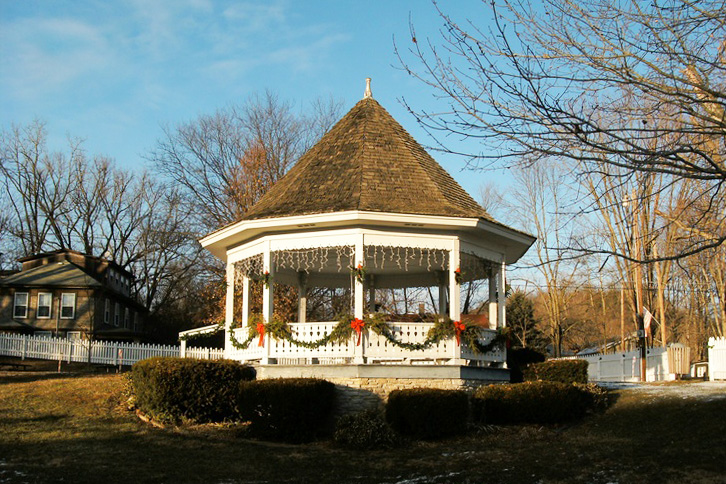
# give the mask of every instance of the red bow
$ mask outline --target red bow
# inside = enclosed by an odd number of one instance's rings
[[[259,322],[261,323],[257,323],[256,329],[259,334],[260,338],[259,339],[258,346],[262,347],[264,344],[265,327],[264,323]]]
[[[456,333],[456,337],[457,345],[460,345],[460,339],[461,333],[467,328],[464,324],[459,321],[453,321],[454,326]]]
[[[362,330],[365,325],[364,321],[361,319],[357,318],[351,321],[351,326],[353,330],[357,332],[358,336],[357,346],[359,346],[361,342],[361,336]]]

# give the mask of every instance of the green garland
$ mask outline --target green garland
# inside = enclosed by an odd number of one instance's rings
[[[455,336],[456,332],[452,320],[447,317],[438,317],[433,327],[429,330],[425,341],[420,343],[406,343],[397,340],[390,327],[380,314],[373,314],[364,317],[365,326],[376,334],[385,338],[393,345],[411,351],[421,351],[427,349],[445,339]],[[315,341],[301,341],[295,338],[288,322],[274,320],[264,325],[265,332],[280,340],[285,340],[292,344],[309,349],[315,349],[326,345],[331,342],[340,343],[347,341],[353,336],[354,330],[351,325],[353,318],[349,315],[341,315],[338,323],[330,333]],[[488,344],[480,344],[479,339],[479,326],[468,326],[461,333],[461,339],[477,354],[486,353],[505,343],[508,338],[509,328],[498,329],[495,337]],[[241,343],[234,337],[234,331],[230,331],[230,341],[235,349],[247,349],[252,340],[260,336],[256,325],[262,322],[261,315],[252,315],[248,323],[248,338]]]

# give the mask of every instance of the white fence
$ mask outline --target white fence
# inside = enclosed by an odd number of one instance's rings
[[[69,362],[86,362],[118,366],[123,365],[132,365],[138,361],[151,357],[166,356],[181,357],[180,346],[168,345],[154,345],[103,341],[71,340],[63,338],[43,337],[0,333],[0,355],[51,360],[57,360]],[[186,348],[184,357],[206,359],[223,359],[223,350],[206,348]]]
[[[582,357],[589,363],[588,370],[588,376],[590,381],[637,382],[641,381],[641,363],[640,350],[630,352]],[[675,379],[675,375],[670,373],[669,368],[668,353],[666,348],[651,348],[646,350],[646,381],[659,381]]]
[[[719,338],[710,338],[708,343],[709,375],[710,380],[726,380],[726,337],[721,337]]]

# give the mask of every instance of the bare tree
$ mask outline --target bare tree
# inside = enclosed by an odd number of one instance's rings
[[[219,110],[212,115],[204,115],[193,121],[165,129],[165,134],[149,157],[161,173],[180,185],[185,202],[189,207],[200,231],[210,231],[237,220],[282,176],[304,151],[326,131],[338,117],[340,103],[332,100],[315,102],[309,115],[295,113],[293,103],[282,101],[270,92],[249,98],[244,104]]]
[[[153,310],[185,292],[179,290],[196,269],[200,248],[191,229],[187,207],[182,203],[180,194],[154,179],[147,173],[137,174],[119,169],[109,159],[99,156],[88,158],[79,142],[71,141],[67,152],[50,152],[47,147],[45,126],[39,122],[3,132],[0,177],[10,210],[3,213],[2,222],[8,225],[10,234],[22,245],[19,255],[25,256],[62,247],[108,258],[137,275],[136,291],[147,308]]]
[[[412,25],[410,49],[398,54],[404,69],[433,89],[448,106],[433,113],[415,112],[423,124],[440,142],[439,148],[467,156],[476,166],[528,163],[550,157],[572,161],[582,174],[598,170],[620,182],[636,174],[660,173],[671,178],[673,184],[689,179],[700,181],[696,199],[723,200],[726,177],[726,18],[723,0],[649,2],[604,0],[581,2],[574,0],[548,0],[536,5],[529,2],[501,0],[483,4],[495,21],[489,30],[469,22],[460,23],[439,10],[444,24],[439,40],[418,40]],[[726,230],[720,223],[718,229],[686,240],[672,253],[642,254],[642,261],[683,257],[724,243]],[[482,142],[483,148],[464,152],[447,144],[443,138],[452,133]],[[607,253],[626,254],[609,249],[581,247]],[[702,207],[713,213],[713,206]]]
[[[570,223],[566,214],[571,192],[566,181],[566,168],[550,161],[540,161],[529,168],[517,171],[515,175],[516,183],[513,193],[516,204],[514,211],[521,224],[531,233],[536,234],[537,239],[534,245],[534,253],[526,256],[520,265],[528,265],[535,275],[531,282],[540,289],[538,294],[543,310],[543,320],[556,357],[561,355],[563,340],[578,322],[567,317],[570,303],[581,283],[578,279],[578,273],[587,260],[583,258],[574,258],[561,248],[566,246],[568,241],[576,236],[578,225]]]

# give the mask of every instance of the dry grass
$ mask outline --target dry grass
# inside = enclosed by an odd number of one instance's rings
[[[726,482],[726,398],[705,401],[692,399],[657,397],[630,391],[618,391],[616,404],[604,415],[590,417],[580,424],[564,427],[483,428],[464,438],[435,443],[413,443],[399,450],[358,452],[337,450],[325,442],[299,446],[259,442],[243,439],[235,427],[199,427],[180,429],[158,429],[143,423],[118,404],[123,380],[116,374],[57,374],[27,371],[0,375],[0,483],[43,482],[105,483],[154,482],[175,483],[235,483],[290,482],[324,484],[345,482],[364,483],[587,482],[591,483],[694,482]]]

